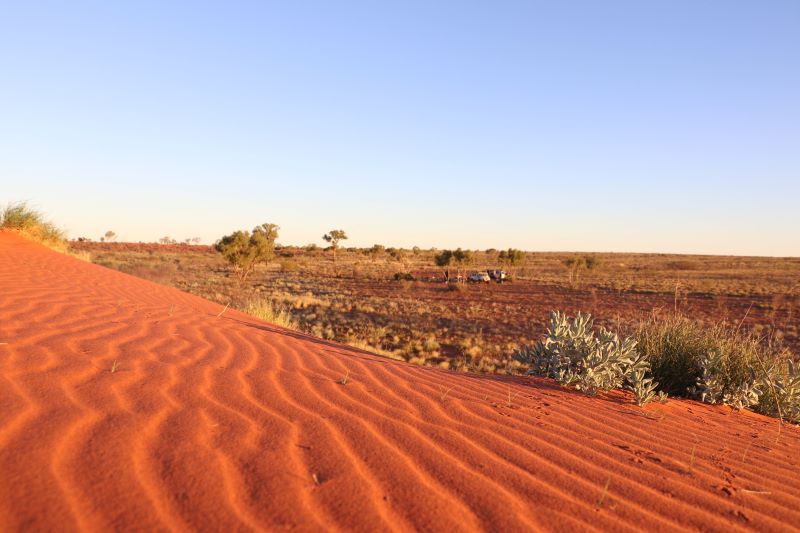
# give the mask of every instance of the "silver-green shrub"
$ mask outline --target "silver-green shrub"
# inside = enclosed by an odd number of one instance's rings
[[[713,404],[720,403],[739,409],[747,408],[758,404],[763,391],[754,371],[750,369],[746,378],[735,383],[730,382],[725,358],[720,350],[716,349],[710,351],[701,361],[701,374],[697,381],[697,385],[689,392],[694,396],[699,398],[704,402]]]
[[[595,395],[599,391],[606,391],[621,387],[626,381],[639,358],[636,348],[636,342],[632,337],[620,338],[617,334],[603,328],[595,335],[591,315],[578,313],[572,321],[564,314],[553,311],[550,316],[550,326],[544,339],[536,343],[533,347],[525,346],[515,352],[514,359],[529,367],[528,374],[553,378],[561,385],[572,385],[586,394]],[[640,385],[644,376],[637,374]],[[647,371],[640,365],[639,370]]]
[[[789,359],[784,362],[773,364],[766,368],[767,375],[760,380],[760,388],[764,393],[754,410],[770,416],[781,416],[786,421],[800,424],[800,368],[793,360]]]
[[[666,401],[666,394],[663,392],[657,395],[656,391],[659,384],[650,376],[651,369],[650,364],[646,357],[638,353],[636,358],[630,366],[626,380],[625,388],[633,392],[636,403],[641,406],[654,400],[658,395],[659,401]]]

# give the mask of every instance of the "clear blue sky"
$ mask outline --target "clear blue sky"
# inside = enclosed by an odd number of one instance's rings
[[[332,227],[348,230],[353,245],[515,247],[533,250],[640,251],[800,255],[800,3],[796,1],[635,1],[625,2],[261,2],[6,2],[0,9],[0,201],[29,200],[76,236],[98,237],[109,228],[128,241],[201,236],[207,243],[233,230],[267,222],[280,224],[282,243],[322,243],[319,237]]]

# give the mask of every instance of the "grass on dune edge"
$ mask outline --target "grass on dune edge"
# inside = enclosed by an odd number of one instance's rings
[[[289,310],[268,299],[262,298],[256,298],[250,300],[242,307],[241,311],[254,317],[287,329],[303,332],[301,326],[292,316]],[[343,344],[365,351],[373,353],[396,360],[402,360],[404,359],[393,353],[371,345],[367,341],[354,337],[346,340]]]
[[[87,261],[91,261],[91,256],[86,252],[71,252],[68,246],[65,232],[53,223],[47,220],[42,213],[32,208],[25,202],[10,202],[0,213],[0,230],[12,231],[56,251]]]

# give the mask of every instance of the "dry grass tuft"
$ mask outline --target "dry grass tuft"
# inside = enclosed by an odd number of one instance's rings
[[[265,321],[289,329],[298,330],[298,325],[289,312],[284,308],[277,305],[271,300],[261,298],[252,300],[247,303],[244,308],[244,312],[250,315]]]
[[[696,385],[702,373],[703,361],[711,352],[719,352],[722,368],[720,374],[725,376],[724,383],[725,388],[734,388],[751,378],[751,370],[757,365],[759,354],[769,350],[756,338],[720,322],[709,326],[680,315],[653,316],[640,323],[634,331],[638,350],[650,361],[652,375],[659,384],[659,389],[675,396],[683,396]],[[766,359],[773,360],[773,354],[765,354]]]
[[[0,215],[0,228],[12,230],[49,247],[63,252],[66,251],[65,233],[51,222],[47,221],[41,213],[31,208],[24,202],[8,203]]]

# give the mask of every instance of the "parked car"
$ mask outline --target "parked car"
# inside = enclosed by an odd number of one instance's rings
[[[503,270],[495,269],[497,270],[491,270],[487,271],[487,273],[491,279],[501,283],[507,279],[507,273]]]
[[[485,272],[473,272],[469,274],[468,280],[471,282],[485,282],[487,283],[491,281],[489,274]]]

